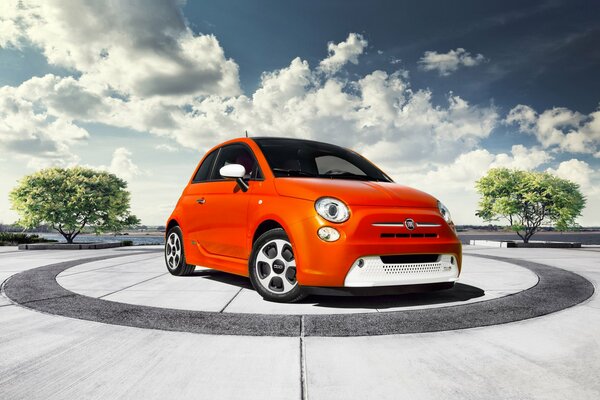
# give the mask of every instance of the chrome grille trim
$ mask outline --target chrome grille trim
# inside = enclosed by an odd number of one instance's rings
[[[417,227],[441,227],[441,224],[433,223],[416,223]]]
[[[404,225],[404,223],[400,222],[396,222],[392,223],[373,223],[372,226],[379,227],[403,227]]]
[[[404,223],[402,222],[378,222],[376,223],[372,223],[372,226],[377,227],[404,227]],[[418,227],[430,228],[435,227],[441,227],[441,224],[435,223],[425,223],[415,222],[417,228]]]

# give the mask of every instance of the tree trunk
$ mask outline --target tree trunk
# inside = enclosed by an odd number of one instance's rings
[[[537,232],[537,227],[534,227],[527,229],[525,234],[524,243],[529,243],[530,238]]]
[[[73,238],[72,234],[68,233],[70,234],[63,234],[63,235],[65,238],[68,244],[72,244],[73,242]]]
[[[57,229],[59,232],[65,239],[68,244],[72,244],[73,242],[74,237],[73,237],[72,233],[68,233],[61,230],[63,229]]]

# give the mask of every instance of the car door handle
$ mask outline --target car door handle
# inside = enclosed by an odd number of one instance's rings
[[[200,198],[195,201],[199,204],[204,204],[206,200],[204,199],[206,198]]]

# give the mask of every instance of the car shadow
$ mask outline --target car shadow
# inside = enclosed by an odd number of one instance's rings
[[[464,302],[476,298],[484,296],[485,291],[477,287],[460,283],[456,283],[453,288],[449,289],[424,292],[374,296],[326,296],[316,295],[310,297],[301,302],[311,303],[317,307],[340,308],[386,309],[390,308],[424,306],[437,305],[447,303]]]
[[[453,288],[449,289],[426,292],[373,296],[336,296],[312,295],[297,303],[302,304],[310,304],[316,307],[339,308],[385,309],[390,308],[424,306],[437,305],[447,303],[463,302],[486,295],[485,291],[477,287],[460,283],[456,283]],[[194,272],[190,277],[200,277],[244,289],[255,290],[248,278],[215,270],[207,269]]]
[[[232,286],[235,286],[239,288],[254,290],[249,278],[216,270],[207,269],[205,270],[197,270],[186,277],[200,277],[218,282]]]

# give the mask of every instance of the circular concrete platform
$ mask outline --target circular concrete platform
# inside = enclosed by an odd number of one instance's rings
[[[354,297],[311,296],[299,303],[285,304],[265,301],[252,287],[249,279],[202,267],[196,267],[195,275],[184,277],[171,276],[167,271],[162,256],[145,254],[85,263],[65,270],[57,276],[56,281],[65,289],[83,295],[123,303],[174,309],[228,313],[273,314],[289,314],[296,315],[366,313],[386,312],[451,306],[494,299],[523,291],[537,284],[538,276],[529,270],[514,264],[465,255],[460,279],[453,289],[434,292],[394,296]]]
[[[485,326],[521,320],[547,314],[569,307],[587,299],[593,292],[592,284],[580,276],[561,269],[530,262],[486,256],[465,255],[462,276],[453,289],[428,293],[373,297],[336,297],[314,296],[294,305],[265,302],[252,288],[248,279],[198,267],[194,275],[187,277],[174,277],[167,273],[160,251],[137,251],[60,263],[29,270],[14,276],[6,282],[3,289],[9,298],[23,306],[54,314],[114,324],[147,328],[213,334],[288,336],[353,336],[428,332]]]

